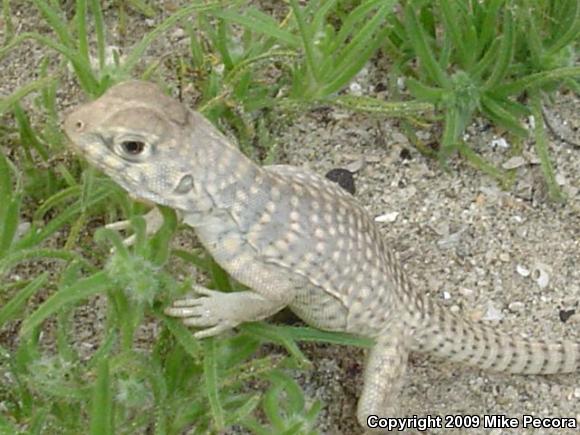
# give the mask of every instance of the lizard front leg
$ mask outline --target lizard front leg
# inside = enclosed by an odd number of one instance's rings
[[[193,286],[194,296],[174,301],[171,307],[165,308],[165,313],[170,316],[182,318],[184,324],[204,329],[193,334],[197,338],[203,338],[216,335],[226,330],[231,329],[242,323],[261,320],[274,314],[286,306],[290,302],[286,300],[268,299],[257,293],[250,291],[227,293],[208,289],[198,285]]]

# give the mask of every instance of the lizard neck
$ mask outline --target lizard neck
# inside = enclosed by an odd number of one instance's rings
[[[255,163],[236,148],[228,143],[222,143],[214,147],[201,157],[200,162],[205,160],[208,164],[204,166],[203,176],[200,187],[206,195],[210,197],[215,207],[222,209],[228,209],[233,205],[240,192],[247,192],[251,187],[256,185],[257,181],[262,177],[263,170]]]
[[[193,176],[194,180],[194,190],[189,200],[191,204],[185,210],[185,222],[192,226],[202,225],[209,219],[229,214],[236,204],[243,202],[246,207],[244,199],[250,191],[261,185],[264,178],[264,170],[247,157],[236,148],[228,143],[226,139],[220,135],[212,138],[212,147],[200,147],[195,160],[199,163]]]

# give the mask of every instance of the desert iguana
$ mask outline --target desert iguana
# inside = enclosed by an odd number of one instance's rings
[[[263,319],[288,306],[309,325],[326,330],[346,332],[374,339],[375,344],[369,352],[364,371],[364,385],[357,412],[358,421],[365,427],[369,415],[396,416],[398,396],[410,351],[427,352],[443,358],[490,370],[529,374],[545,374],[577,371],[580,365],[580,343],[568,341],[531,341],[497,332],[491,327],[471,322],[448,312],[413,289],[393,252],[385,243],[369,214],[346,192],[334,183],[302,169],[281,165],[260,167],[245,156],[204,117],[164,94],[155,84],[141,81],[128,81],[115,86],[98,99],[74,110],[65,120],[65,129],[74,146],[93,164],[102,170],[134,196],[173,208],[194,228],[202,243],[221,266],[237,280],[252,290],[226,294],[195,285],[194,296],[176,301],[165,311],[169,315],[182,318],[184,323],[201,329],[194,335],[199,338],[215,335],[242,323]]]

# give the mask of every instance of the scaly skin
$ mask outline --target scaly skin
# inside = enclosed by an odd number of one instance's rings
[[[130,81],[113,87],[97,100],[77,108],[65,121],[65,129],[74,146],[93,164],[102,170],[134,196],[174,208],[195,229],[202,243],[225,270],[252,290],[227,294],[196,286],[194,297],[176,301],[166,314],[182,318],[185,324],[201,328],[194,336],[201,338],[214,335],[245,322],[263,319],[288,306],[308,324],[326,330],[342,331],[373,338],[376,343],[369,353],[365,369],[363,390],[356,416],[364,427],[369,415],[397,416],[397,402],[409,351],[429,352],[443,358],[490,370],[529,374],[545,374],[577,371],[580,364],[580,343],[566,341],[530,341],[510,336],[451,314],[413,289],[399,264],[397,257],[386,245],[372,219],[353,197],[328,180],[298,168],[287,166],[258,167],[240,152],[207,120],[164,94],[152,82]]]

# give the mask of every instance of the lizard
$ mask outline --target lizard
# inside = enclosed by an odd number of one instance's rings
[[[398,416],[397,396],[402,388],[409,352],[428,353],[447,360],[493,371],[520,374],[547,374],[573,372],[580,368],[580,341],[532,340],[499,331],[489,325],[468,320],[446,310],[435,301],[415,289],[401,266],[397,255],[385,242],[371,216],[355,198],[333,182],[303,169],[286,165],[259,166],[246,156],[200,113],[189,109],[163,92],[159,86],[151,82],[131,80],[113,86],[99,98],[75,108],[64,120],[64,129],[73,146],[92,164],[104,172],[133,196],[175,209],[195,231],[201,242],[222,268],[250,290],[226,293],[194,285],[190,296],[175,301],[164,310],[167,315],[181,318],[184,324],[200,329],[193,336],[201,338],[217,335],[245,322],[263,320],[287,306],[309,325],[325,330],[345,332],[373,339],[374,344],[368,353],[363,371],[363,385],[356,412],[359,423],[365,427],[370,416]]]

